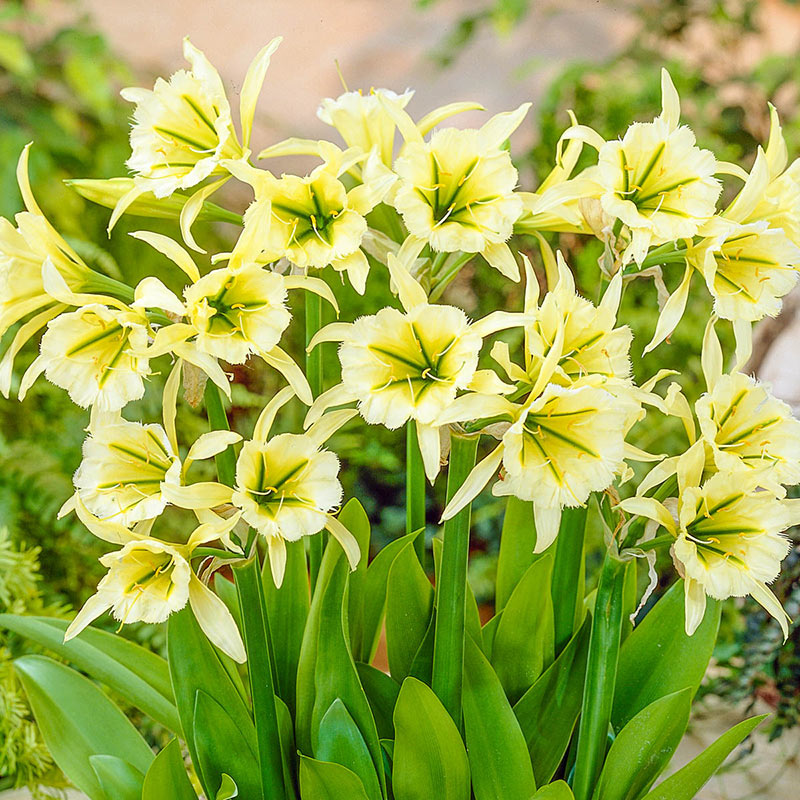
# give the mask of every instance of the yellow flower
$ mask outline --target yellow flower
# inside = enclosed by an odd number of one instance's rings
[[[278,38],[272,40],[257,56],[251,65],[241,93],[240,115],[243,131],[243,143],[239,142],[234,127],[231,110],[221,78],[204,54],[185,39],[183,49],[192,70],[179,70],[167,81],[159,78],[152,90],[129,88],[122,91],[123,98],[135,104],[131,137],[132,154],[127,164],[136,175],[147,180],[145,191],[152,191],[156,197],[166,197],[176,190],[193,187],[212,175],[225,172],[221,161],[246,157],[255,109],[255,103],[271,56],[282,41]]]
[[[472,324],[461,309],[451,306],[428,303],[424,290],[410,275],[398,259],[389,254],[388,265],[404,311],[386,307],[376,314],[362,317],[352,323],[334,323],[321,330],[310,343],[309,348],[325,341],[340,341],[339,357],[342,368],[342,383],[320,396],[310,410],[308,420],[315,420],[328,405],[357,401],[359,413],[369,424],[382,424],[391,429],[396,429],[411,419],[415,421],[427,475],[432,482],[439,470],[439,439],[436,420],[453,402],[457,393],[486,377],[478,368],[478,357],[484,337],[499,330],[522,324],[522,315],[497,312]],[[496,379],[495,384],[503,388],[504,384]]]
[[[758,474],[740,469],[721,471],[703,481],[705,458],[704,441],[699,441],[680,458],[678,466],[678,495],[675,515],[653,497],[628,498],[620,506],[628,512],[655,520],[676,538],[671,550],[676,567],[685,581],[687,634],[691,635],[702,621],[707,595],[720,600],[750,595],[781,623],[784,635],[788,635],[787,615],[767,585],[779,575],[781,561],[792,547],[782,532],[800,520],[797,501],[779,499],[771,492],[760,489]]]
[[[0,218],[0,337],[14,325],[30,317],[19,329],[0,362],[0,390],[7,398],[10,390],[14,359],[24,344],[66,307],[44,288],[43,269],[46,262],[50,262],[67,286],[74,291],[81,291],[90,287],[97,288],[103,284],[104,277],[92,271],[50,224],[42,213],[33,196],[28,177],[28,145],[22,150],[17,167],[17,180],[27,210],[16,215],[17,229],[6,218]]]
[[[161,425],[126,421],[118,414],[96,415],[84,444],[82,461],[74,477],[76,498],[62,510],[62,514],[70,509],[76,500],[102,521],[116,523],[128,527],[145,520],[153,519],[160,515],[168,503],[163,491],[166,485],[179,485],[181,481],[181,465],[176,446]]]
[[[130,401],[140,399],[145,391],[144,379],[150,374],[148,358],[144,355],[148,342],[148,332],[145,318],[134,312],[112,309],[99,304],[88,304],[75,311],[62,314],[48,323],[47,330],[41,340],[40,353],[22,379],[19,393],[21,401],[35,380],[43,371],[49,381],[66,390],[74,403],[83,408],[92,406],[99,411],[119,411]]]
[[[243,167],[233,167],[238,177],[254,185],[256,201],[245,217],[245,235],[249,226],[262,226],[260,262],[271,262],[284,258],[302,270],[321,269],[329,265],[338,271],[347,273],[350,282],[359,293],[363,294],[369,269],[368,261],[361,247],[367,228],[366,215],[383,200],[395,179],[394,175],[383,170],[374,180],[368,178],[374,172],[369,165],[370,160],[376,161],[375,153],[369,156],[356,149],[342,151],[329,143],[319,142],[324,161],[307,176],[284,175],[277,179],[270,172]],[[368,161],[363,170],[364,181],[348,191],[342,180],[343,173],[364,159]]]
[[[255,263],[260,247],[259,231],[252,227],[245,230],[228,258],[228,265],[201,276],[198,268],[188,253],[174,241],[162,235],[148,232],[138,232],[134,235],[165,254],[186,272],[192,282],[184,291],[184,300],[180,299],[155,277],[146,278],[136,287],[134,308],[159,308],[187,321],[164,326],[157,332],[149,357],[171,352],[204,370],[226,393],[230,391],[228,380],[215,359],[222,359],[233,364],[243,363],[250,355],[256,355],[283,374],[303,401],[310,404],[312,400],[310,389],[299,367],[277,344],[292,318],[287,306],[288,289],[300,288],[316,292],[336,306],[335,297],[323,280],[306,276],[284,276]]]
[[[502,145],[524,118],[531,104],[524,104],[514,111],[496,115],[479,129],[438,128],[426,142],[422,133],[403,109],[383,98],[383,103],[392,113],[406,142],[394,165],[399,181],[390,201],[403,218],[412,240],[407,246],[411,251],[416,240],[416,255],[426,242],[434,251],[479,253],[494,267],[509,278],[519,280],[518,267],[506,243],[513,233],[513,228],[523,209],[522,201],[515,192],[518,176],[509,153]]]
[[[357,147],[366,154],[376,148],[382,162],[388,167],[392,165],[396,124],[391,115],[380,101],[379,96],[384,97],[404,109],[415,93],[409,89],[400,96],[388,89],[372,89],[366,95],[359,91],[347,91],[336,99],[324,98],[317,112],[319,119],[337,130],[348,147]]]
[[[246,660],[244,645],[233,617],[221,599],[192,572],[190,561],[194,548],[207,541],[224,537],[238,518],[223,520],[212,515],[214,522],[205,523],[196,528],[185,545],[167,543],[157,539],[138,536],[132,532],[121,549],[101,557],[100,562],[108,568],[108,573],[101,579],[96,592],[84,605],[66,631],[65,641],[74,638],[94,620],[108,610],[123,624],[135,622],[162,623],[174,612],[181,610],[188,602],[200,626],[211,642],[240,664]]]
[[[664,70],[662,74],[662,114],[650,123],[632,123],[622,139],[600,144],[593,140],[600,150],[595,178],[602,189],[601,202],[603,209],[630,229],[631,243],[624,258],[641,264],[649,247],[696,235],[699,227],[713,216],[722,185],[714,178],[717,163],[712,153],[697,147],[694,134],[688,127],[679,126],[680,108],[678,95],[668,73]]]
[[[197,483],[182,487],[177,485],[165,487],[167,499],[183,508],[208,509],[229,504],[240,510],[243,519],[265,537],[276,585],[281,585],[286,559],[285,542],[298,540],[327,528],[342,546],[354,569],[361,557],[356,539],[333,515],[342,498],[342,488],[338,478],[339,461],[335,454],[322,448],[325,441],[354,415],[355,411],[340,411],[326,414],[303,434],[284,433],[270,438],[269,432],[278,411],[294,394],[287,386],[274,397],[262,412],[256,424],[252,440],[245,442],[237,459],[236,486],[232,488],[215,483]]]

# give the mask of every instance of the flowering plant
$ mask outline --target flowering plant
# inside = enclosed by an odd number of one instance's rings
[[[716,638],[721,601],[751,594],[788,634],[788,618],[769,588],[791,544],[783,533],[800,519],[800,501],[787,498],[787,487],[800,482],[800,424],[768,388],[744,373],[754,320],[778,313],[800,265],[800,160],[789,165],[777,115],[749,173],[701,148],[680,120],[679,99],[667,72],[662,73],[663,112],[610,142],[574,119],[559,141],[553,170],[534,193],[521,191],[506,141],[526,118],[528,103],[467,130],[444,125],[452,115],[482,109],[472,102],[447,105],[416,120],[406,111],[412,92],[350,92],[322,102],[318,113],[344,144],[291,138],[262,150],[257,159],[303,154],[320,162],[307,176],[276,175],[251,163],[254,109],[278,38],[257,54],[242,84],[237,129],[223,83],[205,55],[185,41],[190,70],[122,95],[135,104],[129,178],[71,182],[85,196],[113,209],[109,229],[124,214],[179,219],[183,243],[146,230],[133,235],[168,258],[186,285],[175,293],[155,274],[130,287],[91,269],[43,216],[28,185],[26,147],[17,170],[26,211],[0,223],[0,331],[16,330],[0,364],[0,389],[23,396],[42,374],[92,413],[73,492],[62,508],[113,549],[100,560],[109,571],[72,622],[3,614],[3,625],[39,643],[114,691],[176,735],[157,755],[97,685],[66,665],[42,656],[23,656],[15,665],[54,761],[91,798],[267,798],[634,800],[690,800],[760,718],[741,723],[655,788],[683,734]],[[363,423],[407,430],[407,533],[370,558],[370,522],[356,498],[344,503],[339,460],[328,444],[341,427]],[[631,331],[618,316],[628,282],[653,277],[660,312],[649,350],[662,346],[681,319],[696,271],[715,301],[701,350],[706,392],[692,407],[665,368],[639,385],[631,377]],[[487,485],[507,502],[496,582],[495,615],[483,622],[467,581],[471,503]],[[521,309],[496,310],[476,321],[442,299],[450,281],[472,260],[525,285]],[[275,369],[288,384],[266,400],[252,432],[229,431],[224,401],[232,392],[228,367],[251,360]],[[579,294],[569,264],[551,248],[550,233],[594,235],[604,243],[596,304]],[[339,314],[335,275],[369,298],[371,281],[388,280],[398,302],[352,321],[321,322],[323,301]],[[167,624],[167,659],[89,625],[108,610],[122,624],[136,621]],[[653,413],[679,418],[688,438],[682,453],[650,453],[636,446],[636,432]],[[448,465],[442,536],[433,540],[434,586],[426,576],[425,495]],[[180,440],[181,381],[190,389],[202,383],[210,430],[191,443]],[[198,220],[242,221],[232,251],[207,256],[192,234]],[[292,326],[289,290],[305,293],[305,366],[280,345]],[[589,518],[606,533],[596,590],[586,595],[585,532]],[[653,585],[658,550],[669,550],[679,578],[635,626]],[[208,200],[231,178],[250,186],[255,198],[242,217]],[[161,421],[127,418],[156,373],[164,374]],[[515,245],[515,234],[537,241],[548,285],[543,295],[531,261]],[[17,382],[12,365],[22,345],[42,330],[38,356]],[[302,428],[287,431],[280,412],[290,403],[306,406]],[[715,329],[721,320],[733,326],[736,351],[726,360]],[[386,633],[388,672],[374,666],[381,629]],[[685,272],[671,295],[662,275],[675,264]],[[584,147],[597,151],[597,163],[574,172]],[[319,353],[330,342],[339,342],[336,370]],[[733,185],[734,198],[720,211],[721,176]],[[214,458],[217,480],[207,478],[195,464]],[[636,576],[645,562],[652,582],[642,593]],[[494,443],[477,461],[482,438]]]

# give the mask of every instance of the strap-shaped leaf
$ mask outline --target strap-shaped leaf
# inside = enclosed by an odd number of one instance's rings
[[[358,542],[361,557],[357,568],[350,573],[348,593],[349,597],[348,620],[351,649],[354,654],[360,654],[364,647],[364,614],[366,579],[368,569],[371,532],[370,522],[362,505],[355,497],[347,502],[339,515],[339,520],[352,534]]]
[[[558,781],[543,787],[533,796],[532,800],[574,800],[574,795],[568,784],[563,781]]]
[[[500,551],[498,557],[495,602],[497,612],[502,610],[527,569],[535,559],[534,552],[536,537],[532,503],[510,496],[507,501],[501,538]]]
[[[636,714],[656,699],[688,687],[696,693],[707,667],[716,641],[720,616],[720,603],[709,597],[704,618],[692,637],[685,634],[683,581],[679,580],[666,592],[625,641],[621,648],[612,716],[612,723],[618,731]]]
[[[461,737],[450,715],[430,688],[414,678],[407,678],[403,683],[395,709],[394,720],[396,735],[394,750],[392,783],[395,800],[429,800],[434,797],[438,800],[470,800],[469,762]]]
[[[387,653],[391,674],[396,681],[401,681],[410,673],[413,662],[429,628],[433,607],[434,591],[419,563],[413,544],[413,539],[409,538],[408,542],[397,555],[389,571],[387,595],[386,620]]]
[[[331,705],[320,722],[318,737],[318,745],[314,756],[320,760],[341,764],[354,772],[360,779],[370,800],[380,800],[382,795],[377,775],[364,739],[341,699],[337,698]]]
[[[14,661],[14,668],[23,685],[44,741],[54,760],[70,781],[93,800],[106,800],[106,795],[89,760],[92,755],[110,755],[125,760],[142,773],[146,772],[153,760],[153,754],[144,740],[127,718],[103,693],[95,684],[69,667],[43,656],[28,655]]]
[[[214,787],[212,791],[207,788],[209,796],[214,796],[222,784],[224,775],[229,775],[234,781],[241,797],[261,800],[262,792],[258,758],[224,707],[203,690],[197,690],[193,721],[193,736],[197,753],[200,776],[205,787]]]
[[[554,636],[553,603],[551,595],[552,555],[548,553],[530,565],[512,593],[505,607],[494,637],[492,652],[492,664],[511,702],[516,702],[554,660]]]
[[[667,765],[679,743],[688,723],[693,692],[690,687],[656,700],[636,715],[622,730],[612,744],[593,795],[593,800],[634,800],[646,792]]]
[[[377,645],[386,608],[386,597],[389,572],[397,556],[404,548],[409,541],[413,542],[417,534],[411,533],[399,539],[394,540],[381,549],[368,567],[364,587],[362,630],[360,649],[354,648],[353,652],[357,660],[368,663],[372,660]]]
[[[393,714],[401,686],[388,675],[380,670],[367,664],[357,662],[356,666],[360,680],[370,705],[380,739],[394,739]]]
[[[328,583],[320,610],[320,631],[314,680],[315,684],[315,694],[311,725],[311,742],[314,755],[319,751],[322,719],[336,699],[340,698],[364,739],[382,790],[384,786],[383,761],[375,722],[351,655],[345,633],[347,625],[346,616],[347,603],[346,594],[349,566],[345,559],[340,558]],[[339,547],[337,543],[328,545]]]
[[[141,800],[142,796],[143,774],[126,761],[118,757],[109,755],[94,755],[89,757],[90,764],[107,798],[117,800]]]
[[[546,784],[553,776],[567,749],[581,708],[590,637],[591,623],[588,618],[556,660],[514,706],[514,711],[526,740],[537,785]]]
[[[201,690],[213,698],[223,707],[238,729],[250,752],[255,753],[257,748],[255,729],[249,710],[224,666],[216,650],[209,642],[189,609],[184,609],[169,618],[167,630],[167,650],[177,706],[187,744],[194,764],[200,772],[194,733],[195,729],[194,718],[197,691]],[[217,791],[219,784],[213,786],[203,785],[210,797]]]
[[[174,738],[160,751],[151,765],[145,776],[140,800],[197,800],[197,796],[191,784],[185,768],[178,739]]]
[[[530,800],[536,788],[527,745],[517,719],[508,701],[500,681],[478,646],[469,635],[466,639],[463,694],[462,698],[465,733],[474,795],[477,800]]]
[[[51,618],[0,614],[0,625],[50,650],[112,689],[146,714],[172,731],[180,733],[180,722],[176,708],[166,660],[136,644],[117,635],[93,628],[87,628],[77,637],[65,643],[64,634],[70,622]]]
[[[301,800],[364,800],[368,800],[364,787],[357,775],[341,764],[321,761],[301,755],[300,768],[300,786]]]
[[[730,753],[769,715],[763,715],[748,719],[731,728],[691,761],[661,783],[644,797],[643,800],[693,800],[705,784],[722,764]]]

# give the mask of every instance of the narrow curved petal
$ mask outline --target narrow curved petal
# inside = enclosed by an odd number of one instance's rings
[[[271,428],[278,412],[295,394],[294,390],[290,385],[280,390],[270,401],[264,408],[259,416],[254,428],[253,439],[257,441],[266,442]]]
[[[194,283],[200,279],[200,273],[190,254],[179,244],[172,239],[164,235],[148,231],[136,231],[129,234],[134,238],[145,242],[175,263]]]
[[[252,130],[256,106],[270,62],[272,56],[282,42],[282,37],[278,36],[272,39],[256,56],[248,69],[240,94],[240,117],[243,145],[248,148]]]
[[[314,400],[308,381],[300,368],[292,358],[278,346],[267,352],[262,351],[258,354],[263,360],[282,374],[302,402],[310,406]]]
[[[231,502],[233,492],[232,488],[216,482],[199,482],[186,486],[178,486],[171,484],[163,483],[161,489],[162,496],[169,502],[179,507],[189,509],[204,509],[217,507]]]
[[[64,636],[64,641],[67,642],[80,634],[92,622],[108,610],[113,604],[106,595],[98,592],[89,598],[80,610],[68,627]]]
[[[350,565],[351,570],[355,570],[359,563],[361,558],[361,552],[358,542],[351,532],[335,517],[327,515],[325,526],[331,534],[342,547]]]
[[[416,427],[417,437],[422,458],[425,474],[431,484],[433,484],[441,468],[441,446],[439,432],[437,427],[430,425],[424,425],[416,421]]]
[[[199,625],[210,641],[223,652],[238,663],[243,663],[247,660],[246,653],[242,639],[232,615],[222,600],[192,573],[189,584],[189,603]]]
[[[453,517],[471,502],[478,495],[497,472],[502,462],[504,445],[500,444],[475,466],[459,489],[453,496],[444,511],[440,520],[442,522]]]
[[[325,414],[308,428],[305,435],[311,439],[318,447],[324,443],[337,431],[358,414],[357,409],[341,409],[343,410],[329,412]]]
[[[667,509],[658,501],[650,497],[631,497],[620,502],[619,507],[628,513],[656,521],[670,533],[675,534],[676,530],[675,522]]]
[[[644,349],[644,354],[648,353],[664,341],[672,333],[682,317],[686,308],[693,271],[693,267],[687,264],[682,281],[666,302],[659,317],[656,329],[650,342]]]

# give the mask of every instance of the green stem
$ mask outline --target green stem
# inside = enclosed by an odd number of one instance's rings
[[[643,534],[645,526],[649,520],[644,517],[638,517],[630,523],[627,534],[619,549],[623,549],[634,546]],[[677,476],[673,475],[663,482],[651,496],[655,499],[661,502],[670,497],[677,492],[678,488]]]
[[[435,281],[432,286],[429,299],[432,303],[437,301],[451,281],[454,279],[463,266],[467,263],[474,257],[475,253],[465,253],[455,260],[441,275],[437,276]]]
[[[587,507],[563,508],[560,529],[556,542],[551,591],[553,600],[555,643],[555,653],[559,654],[572,637],[575,628],[578,603],[583,603],[584,565],[584,535],[587,513]]]
[[[495,612],[499,613],[505,606],[514,590],[529,566],[533,563],[536,535],[532,503],[510,495],[507,499],[502,528],[496,575],[495,604]]]
[[[662,248],[658,248],[647,255],[643,261],[640,269],[645,269],[651,266],[670,263],[677,263],[685,260],[686,248],[671,249],[658,252]]]
[[[665,545],[672,545],[675,541],[675,535],[667,534],[655,538],[646,542],[636,545],[635,544],[635,549],[639,551],[645,552],[656,549]]]
[[[229,423],[224,407],[220,390],[210,379],[206,384],[204,396],[210,430],[229,430]],[[230,446],[215,457],[215,461],[219,480],[226,485],[233,486],[235,482],[236,459],[234,449]]]
[[[264,800],[281,800],[285,797],[281,740],[275,698],[275,690],[267,617],[258,559],[257,555],[233,569],[242,613],[243,630],[248,659],[248,669],[257,739],[261,778]]]
[[[467,573],[471,503],[449,520],[445,522],[440,574],[437,578],[437,600],[432,679],[432,688],[459,728],[461,724],[461,702],[463,674]],[[452,437],[447,487],[448,502],[464,482],[474,466],[479,437],[454,433]]]
[[[419,532],[414,544],[420,563],[425,569],[425,536],[426,514],[426,478],[414,421],[408,421],[406,428],[406,533]]]
[[[305,337],[307,346],[322,325],[322,298],[314,292],[305,291]],[[323,347],[319,345],[306,355],[306,374],[313,396],[318,397],[323,391],[324,374],[323,367]],[[314,589],[322,558],[324,546],[323,533],[321,532],[309,537],[309,561],[310,583],[312,594]]]
[[[577,744],[577,752],[572,787],[576,800],[590,800],[600,773],[606,752],[610,719],[613,704],[622,628],[625,564],[607,553],[599,579],[594,611]]]

